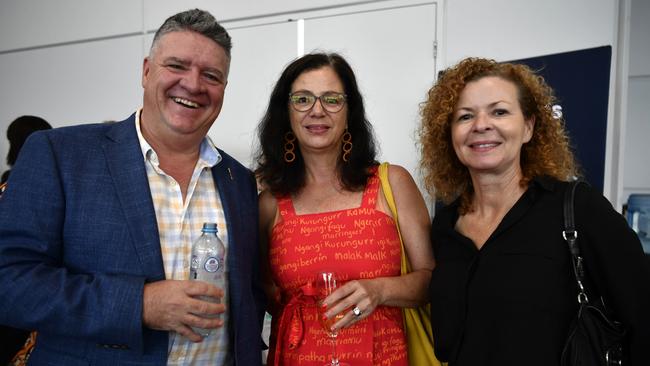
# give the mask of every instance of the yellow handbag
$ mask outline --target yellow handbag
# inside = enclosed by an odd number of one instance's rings
[[[434,355],[432,331],[430,321],[430,306],[428,305],[416,308],[403,308],[404,324],[407,337],[409,366],[425,366],[427,365],[438,366],[442,365]],[[378,172],[383,192],[395,221],[400,239],[401,247],[401,275],[411,272],[410,264],[407,258],[398,222],[397,211],[388,178],[388,163],[384,162],[379,167]]]

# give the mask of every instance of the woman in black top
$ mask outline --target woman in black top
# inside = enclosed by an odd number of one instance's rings
[[[7,131],[7,139],[9,140],[10,146],[6,161],[9,166],[13,166],[17,160],[18,154],[28,137],[35,131],[41,130],[52,129],[51,125],[44,119],[36,116],[26,115],[17,118],[9,124]],[[6,183],[10,174],[10,170],[6,170],[0,178],[0,183]]]
[[[482,59],[470,58],[447,70],[432,89],[422,110],[423,124],[421,131],[422,161],[427,187],[448,205],[435,215],[431,232],[437,264],[430,283],[431,307],[436,356],[452,365],[559,365],[560,357],[571,323],[577,312],[577,291],[567,244],[562,238],[563,220],[562,201],[567,181],[578,175],[576,166],[562,121],[554,116],[551,106],[555,103],[552,91],[543,80],[527,67]],[[588,290],[592,296],[602,295],[607,305],[628,330],[630,345],[628,349],[633,365],[650,365],[650,273],[639,240],[622,217],[599,192],[582,184],[576,191],[575,214],[579,241],[587,270]]]

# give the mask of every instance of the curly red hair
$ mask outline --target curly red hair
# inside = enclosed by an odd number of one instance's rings
[[[426,189],[446,204],[461,196],[460,214],[471,211],[471,201],[473,190],[471,178],[468,170],[460,161],[456,155],[451,141],[451,124],[454,111],[460,95],[467,83],[489,76],[495,76],[511,82],[516,86],[520,106],[525,118],[535,117],[535,124],[531,140],[522,147],[520,163],[523,175],[520,184],[525,187],[534,177],[545,175],[561,180],[567,180],[579,173],[564,125],[564,120],[553,116],[552,106],[557,103],[553,91],[544,80],[526,65],[509,63],[498,63],[494,60],[478,58],[466,58],[456,65],[446,70],[428,93],[428,97],[421,109],[422,124],[419,132],[422,158],[420,164],[424,174],[424,181]]]

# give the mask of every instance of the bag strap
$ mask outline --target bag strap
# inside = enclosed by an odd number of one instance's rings
[[[570,182],[565,192],[563,208],[564,214],[564,230],[562,234],[569,246],[571,254],[574,258],[580,256],[580,250],[576,243],[578,233],[575,227],[574,208],[575,192],[578,185],[584,181],[578,180]]]
[[[411,271],[410,264],[407,258],[399,225],[397,209],[396,206],[388,178],[388,163],[384,162],[378,166],[378,174],[380,181],[383,193],[385,197],[394,220],[398,233],[400,241],[401,251],[401,274],[406,274]]]
[[[575,192],[578,185],[587,183],[582,180],[576,180],[569,183],[564,195],[563,209],[564,215],[564,229],[562,232],[562,236],[567,243],[572,257],[572,262],[574,273],[578,287],[578,304],[588,303],[588,298],[583,284],[585,275],[583,260],[577,242],[578,232],[575,226],[575,218],[574,214],[575,208],[574,204],[575,198]]]

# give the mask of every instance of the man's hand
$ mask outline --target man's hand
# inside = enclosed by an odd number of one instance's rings
[[[189,281],[166,280],[145,284],[143,298],[143,324],[152,329],[177,332],[194,342],[200,342],[203,338],[198,334],[192,331],[191,327],[208,328],[217,328],[223,326],[223,320],[216,318],[205,318],[200,315],[217,315],[225,312],[225,305],[213,303],[194,298],[198,296],[207,296],[221,299],[224,295],[224,291],[211,284],[200,281]]]

